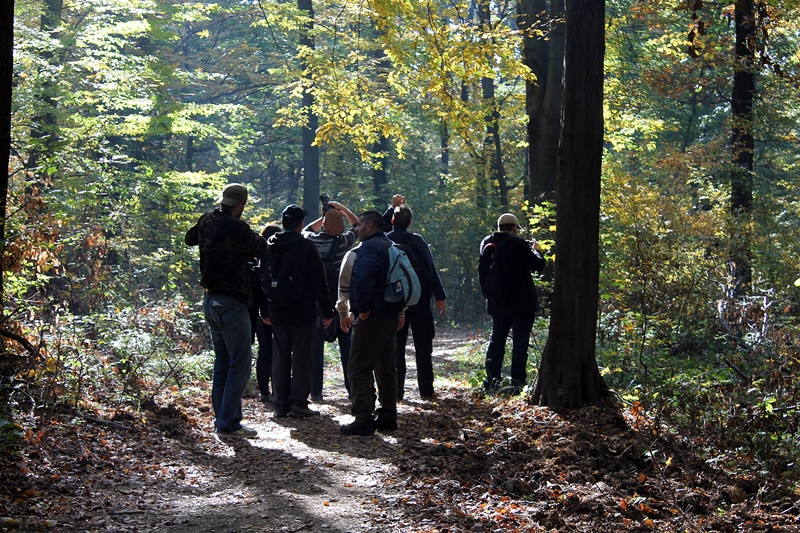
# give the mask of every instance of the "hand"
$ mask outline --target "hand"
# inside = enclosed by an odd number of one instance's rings
[[[392,208],[397,207],[405,203],[405,198],[402,194],[396,194],[392,196]]]
[[[323,316],[323,324],[324,328],[328,328],[333,320],[333,318],[324,318]]]
[[[340,317],[340,329],[346,333],[349,332],[352,327],[352,321],[349,315],[344,317]]]
[[[337,210],[339,210],[341,211],[343,206],[339,202],[333,201],[329,201],[328,204],[331,207]]]
[[[398,331],[404,327],[405,321],[405,317],[404,315],[400,315],[399,318],[398,328],[397,329]]]
[[[536,251],[541,253],[542,252],[542,248],[538,241],[535,239],[531,239],[531,241],[529,241],[531,248],[532,249]]]
[[[370,317],[371,313],[371,311],[369,311],[365,312],[359,313],[358,318],[361,320],[366,320]]]
[[[435,307],[439,313],[439,316],[443,316],[445,312],[446,308],[446,304],[444,300],[437,300],[435,303]]]
[[[267,325],[271,325],[271,319],[268,317],[264,318],[262,318],[262,322]]]

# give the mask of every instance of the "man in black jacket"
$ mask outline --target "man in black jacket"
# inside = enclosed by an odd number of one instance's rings
[[[248,262],[263,256],[267,249],[267,242],[240,219],[248,197],[248,190],[243,184],[234,183],[227,185],[217,201],[218,208],[204,215],[185,235],[185,244],[200,247],[201,286],[205,288],[204,307],[205,317],[209,326],[215,355],[212,383],[212,404],[215,416],[216,433],[222,437],[256,437],[256,430],[241,425],[242,415],[241,400],[251,374],[251,322],[248,309],[253,303],[252,287],[248,275]]]
[[[487,377],[484,386],[488,393],[494,391],[500,383],[506,342],[509,332],[513,328],[511,371],[512,388],[520,392],[526,383],[526,369],[529,340],[536,312],[538,311],[538,298],[531,275],[532,271],[541,271],[545,265],[545,261],[539,252],[540,248],[536,241],[527,242],[518,236],[520,228],[516,215],[505,213],[498,218],[498,230],[482,240],[480,247],[481,254],[489,243],[497,244],[504,268],[506,293],[499,299],[487,299],[487,312],[492,318],[493,328],[486,356],[486,367]]]
[[[412,210],[406,205],[404,196],[397,194],[392,197],[392,206],[384,215],[384,229],[389,223],[393,229],[386,235],[390,240],[401,245],[408,255],[420,281],[421,295],[418,303],[406,309],[404,326],[397,331],[395,353],[398,385],[397,396],[399,401],[403,400],[406,371],[405,350],[410,328],[413,332],[417,378],[420,397],[424,400],[432,400],[435,396],[433,384],[434,378],[432,362],[433,340],[435,336],[434,318],[431,307],[431,298],[435,300],[436,309],[440,316],[444,314],[446,294],[428,245],[420,234],[408,231],[412,221]]]
[[[332,322],[334,311],[327,285],[324,268],[315,245],[300,234],[307,211],[293,204],[285,208],[282,214],[283,231],[272,236],[268,241],[269,249],[265,265],[278,264],[277,258],[281,257],[280,262],[291,261],[292,272],[298,292],[296,300],[287,305],[270,296],[269,285],[266,291],[268,301],[266,307],[262,307],[262,315],[273,328],[273,371],[272,375],[275,413],[276,417],[292,416],[302,418],[320,414],[308,408],[308,400],[311,388],[311,373],[314,344],[316,337],[317,304],[320,308],[325,328]],[[261,269],[267,285],[277,280],[270,278],[269,266]]]

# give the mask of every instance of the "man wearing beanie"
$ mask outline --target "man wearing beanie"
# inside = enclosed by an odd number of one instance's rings
[[[318,306],[325,327],[332,322],[334,314],[333,304],[328,290],[323,266],[316,248],[313,243],[303,238],[300,232],[307,212],[293,203],[283,210],[281,219],[284,230],[272,236],[268,241],[269,249],[262,275],[267,276],[265,285],[268,302],[262,309],[262,316],[273,326],[273,385],[275,416],[279,418],[287,416],[303,418],[319,415],[318,411],[311,410],[307,405],[310,392],[312,359],[317,326]],[[281,279],[287,267],[291,277],[292,289],[280,298],[271,289],[288,280]]]

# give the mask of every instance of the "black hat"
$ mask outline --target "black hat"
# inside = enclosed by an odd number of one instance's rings
[[[303,221],[307,214],[307,211],[295,204],[290,204],[283,210],[281,219],[284,226],[288,225],[292,228]]]

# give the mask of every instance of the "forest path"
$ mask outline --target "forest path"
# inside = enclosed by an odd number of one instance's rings
[[[153,494],[148,514],[128,521],[139,530],[183,532],[212,531],[319,531],[344,532],[391,531],[395,520],[387,509],[403,496],[386,489],[385,481],[398,476],[397,468],[391,459],[402,451],[403,426],[414,424],[415,414],[436,408],[435,402],[422,402],[417,391],[413,344],[410,337],[407,350],[406,400],[398,405],[399,431],[386,435],[378,433],[372,437],[343,437],[338,426],[352,420],[340,365],[326,365],[324,401],[310,406],[320,411],[321,416],[308,419],[275,418],[271,408],[252,398],[244,399],[245,423],[259,432],[258,438],[219,440],[210,433],[198,436],[197,445],[181,451],[180,457],[172,460],[171,469],[176,470],[185,482],[172,484],[172,489]],[[472,333],[464,330],[439,330],[435,339],[434,366],[436,376],[442,376],[455,350],[469,342]],[[199,406],[203,413],[200,427],[210,428],[213,420],[207,406]]]

